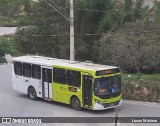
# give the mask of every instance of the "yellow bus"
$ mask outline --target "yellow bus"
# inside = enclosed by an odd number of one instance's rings
[[[53,58],[38,56],[33,56],[29,55],[25,56],[16,57],[12,59],[12,81],[14,89],[23,93],[28,94],[28,97],[32,100],[36,100],[38,97],[47,100],[59,102],[71,105],[74,110],[81,110],[81,108],[85,108],[95,110],[102,110],[116,107],[122,105],[121,78],[121,73],[119,68],[114,66],[109,66],[105,65],[95,64],[91,62],[86,62],[72,61],[61,59]]]

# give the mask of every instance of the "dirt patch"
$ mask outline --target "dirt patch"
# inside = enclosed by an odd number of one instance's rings
[[[143,80],[134,82],[132,81],[131,83],[127,82],[127,84],[124,84],[123,89],[123,98],[129,100],[147,101],[150,102],[159,102],[160,104],[160,84],[155,84],[154,82],[150,81],[141,81]]]

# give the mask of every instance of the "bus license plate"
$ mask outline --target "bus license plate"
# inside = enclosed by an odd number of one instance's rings
[[[112,103],[108,105],[111,107],[114,106],[114,103]]]

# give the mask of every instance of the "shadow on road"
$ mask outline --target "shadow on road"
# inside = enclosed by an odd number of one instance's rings
[[[65,108],[70,109],[68,108],[73,109],[70,107],[71,106],[66,104],[53,101],[47,101],[42,98],[37,98],[36,102],[37,101],[41,103],[39,104],[46,103],[49,105],[53,105],[52,106],[57,108],[58,107],[56,106],[61,107]],[[95,114],[103,114],[108,113],[106,114],[112,113],[112,115],[115,110],[114,108],[110,109],[102,110],[95,110],[97,111],[93,110],[87,109],[86,108],[82,108],[82,111],[86,113]],[[19,93],[18,95],[17,93],[17,97],[19,97],[23,99],[30,100],[28,97],[28,95]],[[73,111],[75,111],[74,109]],[[121,109],[120,110],[121,112]]]

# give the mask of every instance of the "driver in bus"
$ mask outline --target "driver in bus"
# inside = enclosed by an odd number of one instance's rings
[[[109,92],[108,91],[108,85],[107,81],[101,81],[103,82],[97,81],[96,80],[97,89],[97,93],[101,94]]]

